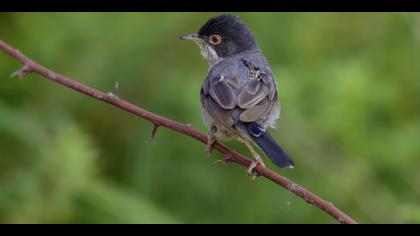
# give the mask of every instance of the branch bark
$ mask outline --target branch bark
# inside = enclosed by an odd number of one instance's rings
[[[153,137],[156,131],[157,127],[165,127],[194,138],[205,144],[207,143],[207,136],[201,133],[189,125],[180,123],[158,115],[141,108],[122,99],[117,94],[111,93],[104,93],[75,81],[68,78],[45,67],[37,63],[9,45],[0,39],[0,49],[7,53],[12,57],[16,59],[22,63],[23,67],[11,75],[16,75],[22,78],[31,73],[37,73],[48,79],[65,86],[71,89],[92,97],[112,105],[149,121],[154,125],[152,136]],[[341,223],[348,224],[354,224],[358,223],[332,204],[288,179],[276,173],[269,168],[258,165],[255,169],[259,176],[263,176],[273,182],[288,190],[301,198],[307,202],[317,207],[336,220]],[[235,151],[223,145],[216,143],[214,149],[226,155],[221,162],[231,162],[239,164],[247,168],[252,161]]]

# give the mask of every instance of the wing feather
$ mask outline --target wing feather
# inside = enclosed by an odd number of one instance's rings
[[[240,66],[233,72],[227,69],[226,64],[217,69],[213,68],[203,85],[201,91],[201,102],[215,122],[228,128],[233,126],[239,120],[243,122],[253,122],[267,119],[267,115],[271,112],[274,105],[277,104],[277,94],[276,85],[270,69],[262,64],[258,64],[258,61],[255,65],[248,61],[247,65]],[[258,71],[249,71],[251,67]]]
[[[225,81],[217,81],[219,82],[215,83],[209,91],[209,93],[214,100],[224,109],[231,109],[235,107],[236,105],[236,97],[232,87],[228,85]]]

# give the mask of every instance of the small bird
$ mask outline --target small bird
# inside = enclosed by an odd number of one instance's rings
[[[263,150],[273,163],[282,168],[294,168],[294,163],[266,130],[270,127],[275,128],[275,124],[280,114],[276,82],[271,69],[249,28],[244,24],[238,16],[230,14],[225,14],[210,19],[199,29],[198,33],[179,36],[181,39],[190,40],[196,43],[201,50],[201,54],[208,63],[209,67],[207,76],[201,88],[200,95],[202,110],[202,118],[208,129],[208,142],[205,150],[210,154],[213,145],[216,141],[236,138],[247,146],[254,158],[248,169],[248,174],[253,175],[255,167],[259,164],[265,166],[259,155],[252,146],[252,142]]]

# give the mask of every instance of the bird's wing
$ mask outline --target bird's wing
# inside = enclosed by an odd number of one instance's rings
[[[201,100],[204,107],[206,107],[211,116],[225,126],[230,127],[238,120],[245,122],[252,122],[265,119],[265,117],[271,110],[277,99],[277,95],[276,86],[270,70],[255,63],[243,59],[235,72],[220,70],[215,73],[210,73],[202,87],[201,94]],[[239,117],[234,117],[233,110],[239,111]]]
[[[201,89],[200,97],[202,105],[207,111],[216,123],[221,124],[226,127],[232,127],[234,123],[234,120],[231,114],[230,110],[236,106],[236,96],[233,89],[223,81],[219,81],[221,78],[216,78],[211,80],[208,79],[205,81]],[[213,82],[214,79],[217,82]]]

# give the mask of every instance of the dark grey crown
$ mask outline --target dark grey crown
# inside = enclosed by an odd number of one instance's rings
[[[248,50],[258,49],[258,46],[248,27],[242,22],[238,16],[228,14],[226,15],[222,15],[212,18],[205,23],[200,29],[198,33],[199,37],[207,41],[210,36],[216,34],[222,36],[222,42],[217,45],[212,45],[212,46],[220,57],[225,57],[229,56]]]

